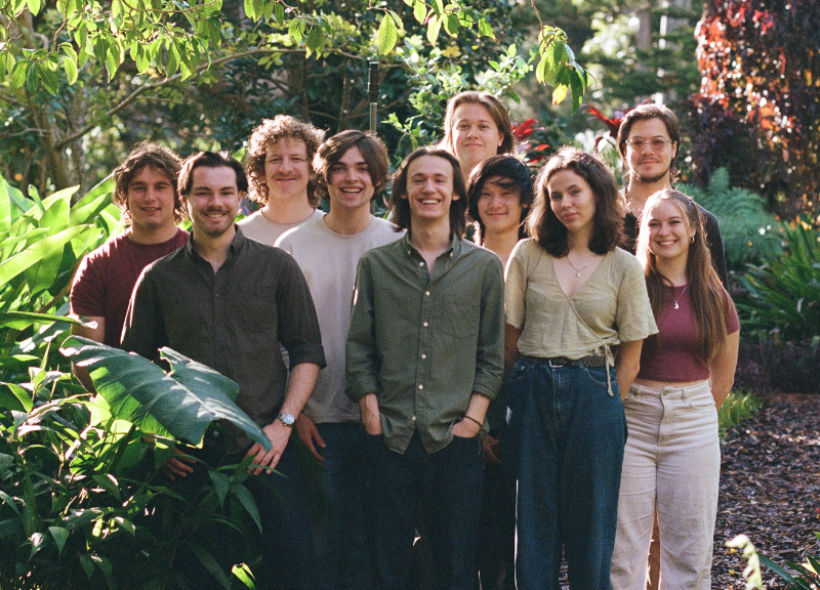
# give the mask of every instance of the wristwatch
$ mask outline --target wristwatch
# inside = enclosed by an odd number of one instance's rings
[[[288,427],[292,427],[295,421],[295,418],[291,413],[282,413],[278,414],[277,419],[281,421],[283,425]]]

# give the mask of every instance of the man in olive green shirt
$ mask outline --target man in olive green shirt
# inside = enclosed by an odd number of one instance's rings
[[[391,197],[395,223],[408,231],[404,239],[366,252],[359,264],[347,350],[347,394],[359,404],[368,440],[371,484],[367,490],[374,525],[373,544],[376,589],[409,589],[415,508],[420,502],[436,568],[437,583],[441,588],[471,590],[476,533],[479,518],[483,472],[480,438],[487,408],[501,386],[503,370],[503,269],[497,255],[462,239],[465,227],[466,192],[457,159],[442,150],[423,147],[409,155],[399,168]]]

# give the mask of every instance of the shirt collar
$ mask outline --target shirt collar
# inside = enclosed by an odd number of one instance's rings
[[[233,258],[243,247],[248,240],[242,232],[239,226],[235,224],[236,234],[230,245],[228,259]],[[194,247],[194,234],[192,229],[189,235],[189,239],[185,247],[188,255],[197,259],[202,259]]]
[[[460,255],[462,248],[462,239],[451,233],[450,244],[447,250],[438,257],[440,258],[446,256],[452,259],[456,258]],[[421,256],[411,242],[410,237],[410,231],[406,232],[401,241],[403,250],[407,256],[411,256],[415,253],[416,256]]]

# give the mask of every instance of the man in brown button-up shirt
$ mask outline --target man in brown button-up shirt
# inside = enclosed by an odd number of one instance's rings
[[[124,327],[122,347],[154,360],[159,347],[167,346],[219,371],[241,386],[236,402],[263,430],[271,442],[270,450],[250,441],[238,430],[226,427],[224,437],[212,429],[206,439],[203,460],[238,462],[245,456],[253,457],[255,475],[247,484],[257,503],[263,527],[262,542],[266,557],[256,580],[263,588],[316,588],[313,579],[315,559],[301,474],[293,445],[288,445],[294,419],[301,411],[325,362],[316,314],[306,282],[292,257],[283,251],[248,240],[234,224],[240,201],[247,189],[247,180],[241,164],[229,157],[210,152],[202,152],[184,161],[179,179],[179,192],[193,224],[192,237],[187,246],[147,267],[135,286]],[[174,457],[164,468],[171,479],[188,477],[197,470],[191,465]],[[280,342],[290,354],[289,376],[281,355]],[[263,468],[277,469],[284,478]]]

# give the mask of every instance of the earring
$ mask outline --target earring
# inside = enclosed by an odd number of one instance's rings
[[[694,243],[695,239],[695,236],[692,236],[690,239],[690,243]]]

